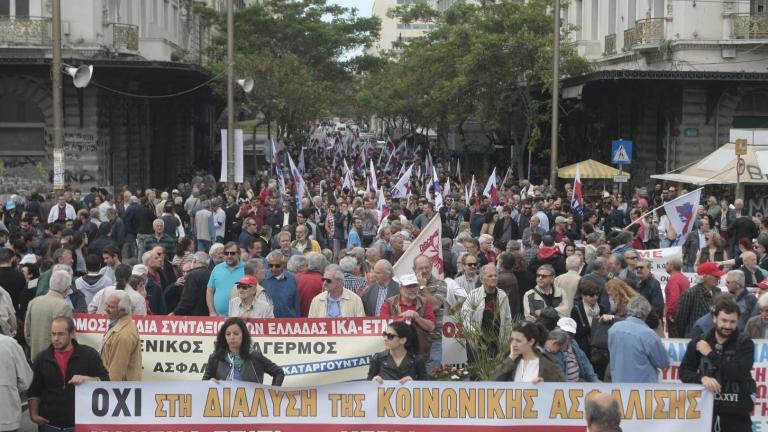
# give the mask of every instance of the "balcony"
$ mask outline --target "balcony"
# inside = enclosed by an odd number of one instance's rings
[[[649,19],[636,20],[634,28],[625,30],[624,35],[624,50],[627,51],[631,49],[639,50],[656,49],[664,39],[664,18],[653,18]]]
[[[51,23],[50,18],[38,17],[16,17],[2,16],[0,19],[0,45],[29,46],[50,46],[51,42]]]
[[[611,34],[604,37],[604,55],[612,55],[616,53],[616,34]]]
[[[635,28],[629,28],[624,31],[623,47],[622,50],[626,52],[631,50],[633,45],[634,45],[636,36],[636,32]]]
[[[768,14],[764,13],[755,14],[743,13],[731,14],[731,38],[736,39],[761,39],[768,38]]]
[[[128,54],[137,54],[139,49],[139,33],[138,26],[134,25],[118,23],[107,23],[105,25],[106,29],[104,33],[105,40],[105,44],[119,53]]]

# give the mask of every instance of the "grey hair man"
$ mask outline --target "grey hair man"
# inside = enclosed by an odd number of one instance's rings
[[[554,281],[554,286],[560,288],[564,293],[564,298],[568,303],[572,305],[578,289],[578,285],[581,278],[580,272],[582,267],[582,258],[578,255],[575,254],[568,257],[565,261],[566,273],[557,276]]]
[[[394,270],[391,263],[384,259],[380,259],[373,265],[372,272],[371,285],[361,297],[365,310],[366,316],[379,316],[381,308],[387,298],[397,295],[400,289],[399,284],[393,280],[394,274]]]
[[[358,274],[356,274],[358,267],[358,260],[354,257],[349,256],[342,258],[339,262],[339,266],[344,274],[344,279],[343,284],[345,288],[359,295],[364,295],[368,287],[367,281]]]
[[[659,370],[669,366],[669,360],[667,352],[656,332],[649,328],[645,321],[651,311],[651,305],[645,297],[639,296],[630,299],[627,305],[628,316],[625,320],[615,323],[608,331],[608,341],[610,357],[610,368],[612,381],[618,383],[658,383],[659,377]]]
[[[733,294],[740,311],[738,323],[738,330],[743,331],[757,303],[757,298],[746,289],[745,281],[746,277],[744,272],[740,270],[732,270],[726,273],[725,282],[729,293]]]
[[[184,287],[178,303],[176,307],[170,315],[191,316],[209,316],[209,312],[206,297],[207,284],[211,273],[209,267],[210,257],[206,252],[198,251],[193,255],[192,264],[192,269],[187,273]]]
[[[615,398],[606,393],[596,392],[587,398],[585,405],[585,416],[588,432],[621,432],[620,428],[621,414],[619,405]]]
[[[305,255],[292,255],[288,260],[286,267],[287,270],[294,273],[294,274],[306,271],[308,266],[308,261]]]
[[[506,341],[509,331],[512,327],[512,316],[506,293],[497,287],[498,275],[494,264],[487,264],[480,269],[481,286],[475,288],[469,292],[461,310],[461,322],[464,329],[478,334],[482,333],[488,337],[477,338],[486,345],[467,346],[468,363],[476,363],[478,358],[477,352],[486,352],[492,357],[498,354],[499,345],[493,341]],[[489,321],[484,315],[489,308],[494,318]],[[495,336],[492,332],[498,332]]]
[[[117,290],[110,293],[106,303],[106,312],[110,320],[109,329],[104,337],[100,353],[103,363],[109,374],[111,381],[140,381],[142,376],[141,345],[137,328],[132,318],[132,304],[129,296],[125,291]]]
[[[50,329],[54,318],[61,316],[72,317],[72,307],[67,300],[66,294],[72,285],[71,267],[69,272],[65,270],[57,269],[55,265],[50,278],[49,291],[44,295],[36,297],[28,304],[24,326],[24,333],[30,347],[30,355],[33,359],[50,345]]]

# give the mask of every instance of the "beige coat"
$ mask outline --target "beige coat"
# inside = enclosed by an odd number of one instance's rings
[[[573,301],[576,294],[581,277],[577,271],[567,271],[567,272],[555,278],[554,283],[554,287],[562,289],[564,295],[564,299],[571,305],[573,305]]]
[[[37,297],[30,301],[28,305],[24,326],[24,335],[30,347],[31,358],[34,360],[38,354],[46,349],[51,344],[51,325],[54,318],[61,316],[65,316],[72,317],[72,309],[69,303],[58,292],[50,291],[45,294]]]
[[[344,288],[341,296],[340,307],[341,313],[343,317],[361,317],[365,316],[363,304],[359,296],[348,289]],[[328,291],[324,291],[314,297],[311,303],[307,318],[327,318]]]
[[[102,360],[108,372],[111,381],[141,381],[142,377],[142,362],[141,347],[137,328],[131,316],[127,315],[120,319],[116,325],[108,331],[104,338],[102,347],[100,353]]]

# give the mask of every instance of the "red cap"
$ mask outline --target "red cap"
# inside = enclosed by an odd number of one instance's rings
[[[764,282],[760,282],[757,287],[758,287],[759,290],[768,290],[768,281],[762,281]]]
[[[246,285],[258,285],[258,281],[256,277],[253,275],[245,275],[236,283]]]
[[[718,277],[722,277],[725,273],[719,269],[718,265],[714,262],[706,262],[699,265],[697,271],[698,275],[702,276],[707,275]]]

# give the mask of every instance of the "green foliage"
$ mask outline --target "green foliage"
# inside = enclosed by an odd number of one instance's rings
[[[377,113],[393,126],[398,121],[423,127],[437,127],[439,134],[448,129],[439,126],[476,121],[488,128],[488,134],[495,144],[514,145],[519,156],[530,145],[538,145],[543,141],[538,125],[549,120],[549,93],[551,86],[554,35],[550,1],[544,0],[499,0],[468,4],[461,2],[448,9],[438,22],[437,28],[424,37],[405,46],[398,59],[387,62],[379,73],[368,78],[358,99],[359,103],[373,113]],[[566,76],[583,74],[589,70],[589,62],[578,56],[573,45],[563,43],[561,47],[561,75]],[[429,14],[420,6],[396,10],[408,18],[429,19]],[[561,38],[564,42],[573,27],[562,26]]]
[[[340,102],[346,91],[352,85],[355,74],[378,69],[381,63],[366,56],[344,58],[345,53],[369,46],[378,36],[380,25],[379,18],[358,17],[356,10],[328,4],[326,0],[266,0],[260,4],[243,9],[235,14],[235,76],[252,78],[255,83],[253,94],[240,98],[262,114],[267,122],[277,122],[277,138],[290,138],[305,130],[307,123],[316,119]],[[209,53],[214,60],[211,70],[217,73],[226,69],[226,16],[206,10],[204,16],[221,29]],[[225,95],[225,75],[213,90],[220,95]]]

